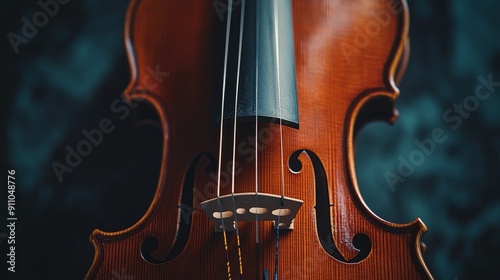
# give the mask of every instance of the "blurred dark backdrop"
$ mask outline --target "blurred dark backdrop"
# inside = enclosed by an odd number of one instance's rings
[[[134,114],[122,121],[109,108],[120,96],[129,79],[129,69],[124,50],[122,34],[127,0],[105,1],[91,0],[81,1],[73,0],[59,6],[59,10],[25,42],[19,42],[17,54],[8,33],[22,33],[23,17],[30,19],[41,9],[37,1],[3,1],[0,5],[0,54],[1,58],[0,77],[2,97],[2,172],[15,168],[17,184],[17,226],[16,277],[6,273],[5,261],[1,274],[13,279],[81,279],[91,264],[94,250],[87,238],[95,227],[111,232],[130,226],[140,218],[147,208],[155,190],[160,158],[161,136],[156,127],[134,121]],[[400,87],[402,93],[397,103],[401,116],[394,126],[380,123],[368,125],[358,137],[356,155],[358,175],[361,190],[368,205],[379,216],[392,222],[408,222],[419,216],[430,229],[423,239],[428,248],[424,257],[436,279],[499,279],[500,258],[500,85],[492,88],[490,96],[474,103],[474,95],[482,80],[500,81],[500,2],[493,0],[470,1],[462,0],[418,0],[409,2],[411,15],[411,56],[408,69]],[[74,147],[83,139],[82,130],[97,128],[100,120],[108,117],[117,127],[70,173],[65,173],[60,183],[51,166],[54,161],[65,162],[66,146]],[[447,137],[405,174],[398,171],[398,166],[419,149],[415,142],[431,138],[434,129],[442,129]],[[465,108],[474,108],[461,115],[452,111],[465,102]],[[0,231],[2,254],[5,258],[5,228]],[[6,201],[6,192],[2,191],[2,201]],[[6,210],[0,216],[5,221]]]

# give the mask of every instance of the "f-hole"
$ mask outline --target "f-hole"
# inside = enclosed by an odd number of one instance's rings
[[[330,221],[330,207],[333,206],[329,202],[328,184],[324,167],[318,156],[314,152],[304,149],[295,151],[289,158],[289,166],[292,172],[299,173],[302,169],[302,164],[299,159],[300,154],[304,152],[307,154],[313,165],[315,180],[316,203],[315,207],[317,232],[322,246],[329,255],[342,262],[349,263],[355,263],[364,260],[370,253],[372,246],[371,240],[365,234],[359,233],[354,236],[352,243],[359,251],[355,257],[347,261],[340,253],[333,239],[331,228],[334,221]]]
[[[171,249],[166,257],[160,260],[156,259],[152,254],[158,247],[158,239],[154,236],[148,236],[142,242],[140,251],[143,258],[150,263],[155,264],[161,264],[169,261],[178,256],[185,247],[189,238],[191,228],[193,207],[193,197],[195,175],[199,161],[203,156],[207,156],[209,158],[210,162],[206,169],[213,168],[214,160],[213,156],[203,153],[196,156],[189,166],[186,173],[183,184],[179,208],[178,219],[178,225],[175,240]]]

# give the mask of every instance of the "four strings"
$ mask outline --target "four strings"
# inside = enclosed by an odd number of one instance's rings
[[[223,79],[222,90],[222,101],[221,108],[220,129],[218,170],[217,189],[217,198],[222,226],[228,278],[231,279],[230,262],[225,224],[223,220],[223,216],[222,205],[220,200],[221,174],[223,138],[224,111],[226,87],[229,41],[231,20],[232,16],[233,0],[228,0],[228,13],[226,29]],[[242,0],[238,54],[238,61],[236,83],[234,110],[232,163],[232,199],[234,218],[234,224],[236,232],[240,279],[243,277],[243,271],[241,249],[235,198],[235,171],[236,149],[237,121],[237,114],[240,74],[244,19],[245,13],[245,0]],[[274,28],[276,57],[277,87],[279,112],[280,146],[281,180],[281,187],[280,214],[284,204],[284,166],[282,116],[281,95],[280,87],[279,56],[278,19],[278,2],[274,0]],[[256,70],[255,93],[255,202],[258,206],[258,74],[259,30],[259,19],[256,19]],[[278,215],[276,239],[274,280],[278,280],[278,268],[280,220],[281,215]],[[257,267],[257,271],[259,271],[259,238],[258,215],[255,215],[256,231]],[[257,3],[257,16],[259,15],[258,10],[258,0]]]

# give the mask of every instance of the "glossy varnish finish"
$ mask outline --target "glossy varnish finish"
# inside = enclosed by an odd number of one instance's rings
[[[399,0],[292,0],[300,129],[283,126],[283,136],[285,196],[301,199],[304,203],[295,220],[295,230],[289,231],[281,230],[279,248],[279,279],[432,279],[422,259],[420,240],[427,227],[418,219],[408,224],[395,224],[381,220],[366,207],[358,190],[354,166],[353,143],[355,131],[364,122],[375,119],[393,121],[396,117],[392,104],[399,93],[393,80],[407,40],[408,16],[406,5]],[[200,202],[215,197],[212,165],[216,165],[219,146],[219,128],[211,124],[212,104],[219,77],[214,71],[220,63],[218,54],[224,27],[212,1],[187,0],[131,0],[125,32],[132,72],[132,80],[126,92],[129,98],[138,98],[150,103],[157,109],[164,131],[164,145],[162,166],[157,190],[151,205],[144,217],[133,226],[120,232],[108,233],[97,230],[90,236],[96,250],[95,258],[86,278],[109,279],[124,274],[140,279],[228,279],[222,234],[214,232],[214,227],[200,208]],[[260,245],[257,251],[255,239],[255,222],[239,223],[244,279],[262,279],[264,269],[274,272],[274,255],[276,232],[269,222],[259,222]],[[270,123],[259,123],[258,176],[259,192],[281,195],[281,167],[279,125]],[[235,186],[238,193],[255,191],[254,127],[252,123],[238,124]],[[231,189],[227,179],[231,173],[232,123],[224,127],[225,134],[222,164],[223,179],[221,194],[229,194]],[[359,253],[351,242],[356,234],[365,234],[372,244],[369,254],[360,261],[351,261]],[[238,258],[235,232],[229,232],[228,238],[232,277],[238,279]],[[150,235],[158,240],[157,248],[150,253],[160,264],[149,263],[141,255],[141,244]],[[327,213],[317,214],[315,207],[319,199],[316,186],[326,183]],[[192,213],[180,206],[183,188],[193,182]],[[191,228],[184,249],[177,250],[164,261],[173,247],[179,246],[180,236],[188,233],[180,224],[187,221]],[[150,69],[157,69],[170,74],[157,85],[151,84]],[[329,246],[335,247],[345,261],[340,261],[324,249]],[[307,150],[300,155],[301,168],[294,167],[293,153]],[[325,223],[325,216],[327,232],[318,232],[317,223]],[[325,180],[318,182],[318,175],[323,167]],[[194,172],[187,171],[194,166]]]

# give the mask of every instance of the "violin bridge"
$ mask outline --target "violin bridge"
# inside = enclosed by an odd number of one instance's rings
[[[234,231],[235,227],[234,223],[236,217],[238,222],[243,221],[272,221],[275,229],[279,226],[280,229],[294,229],[294,219],[303,203],[302,200],[271,194],[261,193],[239,193],[234,195],[234,206],[233,203],[233,195],[229,194],[201,202],[201,207],[209,218],[214,224],[216,232],[222,232],[223,228],[222,223],[224,223],[224,227],[226,231]]]

